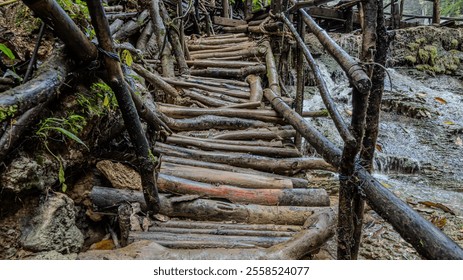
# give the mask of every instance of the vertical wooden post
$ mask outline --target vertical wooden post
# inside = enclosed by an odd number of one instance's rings
[[[230,11],[229,4],[228,0],[222,0],[222,16],[226,18],[230,18]]]
[[[298,114],[302,115],[303,108],[304,92],[304,82],[305,84],[304,70],[303,55],[301,47],[297,43],[296,48],[296,67],[297,73],[295,109]],[[297,22],[297,31],[301,37],[304,42],[304,21],[302,20],[302,16],[299,11],[296,16]],[[297,133],[295,139],[295,144],[297,149],[301,152],[302,146],[302,138],[300,134],[301,133]]]
[[[124,120],[125,126],[134,145],[137,158],[138,168],[141,177],[144,196],[150,211],[155,214],[159,212],[160,208],[160,203],[154,174],[155,170],[155,161],[149,148],[149,144],[145,135],[136,109],[130,93],[126,85],[120,63],[108,54],[114,53],[112,38],[110,34],[109,26],[101,0],[87,1],[88,8],[100,47],[105,53],[103,59],[106,71],[105,79],[109,86],[113,89]]]
[[[178,0],[177,5],[177,16],[183,18],[180,18],[179,28],[180,34],[180,43],[181,45],[183,50],[185,51],[185,40],[184,25],[183,12],[182,0]]]
[[[356,259],[354,231],[360,226],[361,233],[362,215],[359,216],[355,210],[364,205],[358,189],[360,182],[353,174],[355,167],[355,159],[360,149],[364,134],[369,92],[361,93],[354,87],[352,97],[352,102],[353,110],[351,124],[352,133],[356,140],[356,144],[352,145],[345,143],[340,164],[340,173],[339,177],[340,181],[339,202],[338,231],[338,246],[337,255],[338,259]],[[364,24],[363,25],[361,61],[366,62],[372,62],[375,51],[376,45],[377,7],[377,0],[368,0],[363,3]]]
[[[344,12],[344,16],[346,20],[344,24],[344,32],[349,33],[353,31],[353,25],[354,19],[353,6],[346,8],[346,10]]]
[[[434,0],[433,3],[433,14],[432,23],[435,24],[439,25],[440,23],[440,0]]]
[[[251,18],[252,16],[252,7],[253,5],[252,0],[244,0],[244,5],[245,5],[244,9],[245,19],[247,20]]]

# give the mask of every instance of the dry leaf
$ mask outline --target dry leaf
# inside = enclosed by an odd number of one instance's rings
[[[441,217],[433,216],[430,221],[437,227],[440,229],[444,229],[443,228],[446,224],[447,223],[447,219],[445,217]]]
[[[445,105],[446,103],[447,105],[447,101],[445,99],[438,97],[433,98],[438,102]]]
[[[449,125],[454,125],[455,123],[451,121],[444,121],[444,124]]]
[[[107,239],[95,243],[90,246],[90,250],[111,250],[115,248],[115,246],[112,239]]]
[[[437,203],[429,201],[420,201],[419,203],[428,207],[441,209],[442,210],[445,212],[449,213],[453,215],[455,215],[454,211],[452,210],[448,207],[440,203]]]
[[[350,116],[352,116],[352,114],[353,114],[351,110],[345,109],[346,114]]]
[[[376,150],[382,153],[383,152],[382,145],[378,144],[375,145]]]
[[[459,146],[462,146],[463,144],[463,142],[461,138],[459,137],[457,137],[455,141],[455,144]]]

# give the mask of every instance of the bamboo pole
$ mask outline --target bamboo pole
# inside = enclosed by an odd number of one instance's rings
[[[195,59],[197,60],[192,60],[186,61],[187,64],[191,66],[200,67],[213,67],[234,68],[240,68],[250,66],[257,66],[260,64],[257,62],[237,61],[231,61],[211,60],[205,60]]]
[[[280,140],[295,137],[296,131],[292,129],[288,130],[278,130],[278,128],[273,129],[269,128],[265,128],[265,129],[241,131],[227,132],[216,135],[212,138],[217,139],[240,140],[250,140],[254,139],[271,140],[276,139]]]
[[[195,88],[207,91],[225,94],[234,97],[240,98],[249,99],[250,95],[249,92],[247,92],[239,90],[231,90],[227,89],[219,88],[215,86],[204,85],[204,84],[186,81],[182,81],[177,79],[163,78],[162,79],[169,84],[181,87],[194,88]]]
[[[211,77],[226,78],[242,78],[251,74],[260,74],[265,73],[266,69],[265,65],[258,65],[254,66],[246,66],[238,69],[222,68],[215,68],[199,69],[195,69],[191,70],[191,74],[201,76]]]

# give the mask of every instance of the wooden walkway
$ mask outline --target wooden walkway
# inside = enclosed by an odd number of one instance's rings
[[[265,44],[258,45],[243,34],[225,35],[188,40],[190,75],[165,80],[170,84],[183,92],[183,96],[188,97],[194,105],[189,107],[165,104],[158,104],[158,110],[174,120],[167,124],[175,133],[167,137],[165,143],[158,142],[154,149],[162,155],[158,185],[160,191],[184,195],[195,195],[205,198],[226,200],[234,203],[262,205],[278,208],[297,206],[302,210],[307,206],[307,213],[313,213],[312,207],[324,208],[329,206],[329,198],[325,190],[312,188],[304,173],[311,169],[331,169],[322,159],[303,157],[295,147],[294,140],[296,132],[263,98],[263,85],[261,80],[273,79],[265,76],[267,69]],[[181,221],[158,223],[148,232],[132,232],[129,237],[133,240],[154,239],[160,244],[172,248],[241,248],[270,247],[289,240],[296,232],[300,231],[307,215],[298,221],[283,220],[276,217],[253,222],[245,224],[229,224],[236,218],[223,214],[220,222],[189,222]],[[206,215],[197,219],[216,220]],[[285,98],[286,102],[292,103],[291,98]]]

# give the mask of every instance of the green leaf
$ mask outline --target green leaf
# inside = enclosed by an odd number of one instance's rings
[[[67,186],[64,182],[62,185],[62,191],[63,193],[67,191]]]
[[[133,59],[131,53],[127,50],[123,50],[122,53],[122,58],[126,65],[130,67],[133,63]]]
[[[62,184],[64,184],[65,180],[65,174],[64,169],[62,164],[60,162],[59,175],[58,173],[59,182]]]
[[[47,129],[53,129],[61,133],[71,139],[78,143],[83,145],[84,146],[88,149],[87,145],[81,140],[81,139],[71,132],[63,128],[59,127],[50,127]]]
[[[15,57],[12,51],[5,45],[0,43],[0,51],[4,53],[9,59],[14,60],[15,58]]]
[[[110,103],[108,95],[106,95],[104,96],[103,105],[104,107],[108,107],[109,105],[109,101]]]

